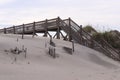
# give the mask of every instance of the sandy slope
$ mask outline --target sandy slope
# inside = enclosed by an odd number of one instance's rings
[[[0,76],[0,80],[119,80],[120,78],[119,73],[120,75],[120,66],[119,62],[114,61],[103,55],[103,54],[93,50],[89,48],[87,48],[78,44],[75,44],[75,51],[73,55],[68,54],[63,48],[63,47],[67,47],[71,48],[71,43],[69,42],[54,39],[53,41],[56,43],[56,54],[60,57],[58,57],[55,59],[54,59],[47,54],[48,50],[48,45],[45,49],[45,43],[47,43],[49,42],[49,38],[37,37],[33,38],[30,36],[25,36],[25,39],[21,39],[21,36],[15,35],[0,35]],[[22,48],[23,44],[26,49],[27,47],[27,57],[25,60],[24,53],[19,54],[21,55],[16,55],[9,52],[5,52],[5,50],[9,50],[12,48],[19,47],[19,49],[23,49]],[[17,60],[16,63],[14,60],[16,56]],[[17,43],[17,39],[18,37],[18,41]]]

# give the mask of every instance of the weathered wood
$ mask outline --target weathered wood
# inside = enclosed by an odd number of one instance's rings
[[[50,35],[49,31],[48,33],[49,37],[52,37],[52,35]]]
[[[71,19],[69,17],[69,41],[73,40],[72,39],[71,27]]]
[[[13,33],[16,34],[15,26],[13,26]]]
[[[27,49],[26,47],[24,53],[25,51],[25,58],[27,58]]]
[[[50,53],[48,54],[54,58],[56,58],[56,56],[55,47],[50,46],[49,49],[48,53]]]
[[[57,35],[57,32],[53,37],[54,39]]]
[[[76,51],[74,49],[74,41],[72,39],[72,52]]]
[[[80,40],[81,44],[83,43],[82,40],[83,42],[82,35],[82,25],[80,25]]]
[[[68,40],[68,34],[67,34],[64,39],[64,40]]]
[[[6,28],[4,28],[4,34],[6,34]]]
[[[24,35],[25,31],[24,29],[25,25],[23,23],[23,27],[22,31],[23,29],[22,34],[22,39],[24,39]]]
[[[35,30],[35,22],[33,22],[33,37],[34,37],[36,33]]]
[[[64,39],[65,39],[65,37],[61,31],[60,32],[61,34]]]
[[[55,37],[57,37],[57,39],[60,39],[60,35],[62,35],[64,37],[60,31],[61,29],[65,31],[68,36],[67,35],[66,38],[68,37],[69,41],[71,41],[73,39],[77,42],[83,45],[88,46],[92,48],[94,47],[95,48],[94,46],[97,46],[98,47],[105,52],[105,54],[109,55],[110,57],[115,58],[118,60],[120,60],[120,58],[118,58],[119,53],[109,44],[104,40],[102,40],[103,44],[101,44],[93,39],[91,35],[87,32],[82,29],[82,26],[80,26],[77,24],[71,19],[70,18],[68,19],[63,20],[58,17],[59,18],[55,18],[53,19],[47,20],[36,22],[36,24],[34,23],[25,24],[16,26],[15,28],[13,27],[5,28],[2,30],[2,34],[4,31],[5,35],[7,33],[22,34],[22,39],[24,38],[24,34],[33,34],[33,37],[35,33],[40,32],[40,33],[44,32],[46,37],[47,35],[47,34],[51,37],[52,37],[50,33],[47,31],[56,31],[56,33]],[[29,29],[26,29],[27,28],[29,27]],[[34,25],[31,25],[32,24]],[[25,30],[24,28],[25,27]]]
[[[50,37],[49,48],[49,52],[48,50],[49,55],[53,57],[54,58],[56,58],[55,48],[56,46],[54,42],[52,41],[52,37]]]
[[[45,29],[44,37],[47,37],[48,32],[47,27],[48,25],[47,24],[48,20],[46,18],[45,23],[44,29]]]
[[[60,39],[60,25],[59,21],[60,23],[59,16],[57,20],[56,19],[57,31],[57,39]]]

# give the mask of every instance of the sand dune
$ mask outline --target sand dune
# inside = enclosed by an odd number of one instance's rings
[[[75,51],[72,56],[69,54],[62,48],[65,47],[71,48],[72,46],[71,42],[64,41],[62,40],[53,39],[53,40],[56,45],[55,49],[56,49],[57,58],[53,58],[47,54],[48,52],[48,48],[49,38],[37,37],[32,38],[32,36],[28,36],[26,35],[22,40],[20,35],[7,35],[1,34],[0,37],[0,80],[119,80],[120,78],[119,73],[120,75],[120,66],[119,62],[113,60],[107,57],[103,54],[101,53],[86,47],[80,45],[76,43],[75,46]],[[19,55],[14,54],[8,51],[15,48],[16,47],[22,50],[23,46],[25,47],[23,48],[27,48],[27,56],[25,59],[25,55],[24,53],[20,53]],[[16,62],[15,60],[16,57]]]

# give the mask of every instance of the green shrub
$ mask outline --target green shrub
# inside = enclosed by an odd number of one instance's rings
[[[89,33],[93,32],[92,31],[96,32],[96,30],[90,25],[85,25],[87,26],[83,27],[83,31],[84,30]]]
[[[83,31],[84,30],[89,33],[91,33],[93,38],[99,43],[102,45],[103,43],[102,44],[102,39],[104,39],[106,41],[113,47],[120,50],[120,39],[117,37],[120,36],[120,33],[119,32],[115,30],[116,31],[110,31],[102,32],[98,32],[90,25],[85,25],[87,26],[83,27]],[[119,35],[118,36],[118,34],[119,34]]]
[[[113,33],[108,32],[105,32],[101,33],[97,33],[93,34],[93,38],[98,42],[102,44],[101,39],[103,39],[108,42],[111,46],[117,49],[120,49],[120,42],[117,37],[118,36],[111,34]]]

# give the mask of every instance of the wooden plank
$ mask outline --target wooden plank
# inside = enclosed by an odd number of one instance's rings
[[[59,16],[56,21],[57,31],[57,39],[60,39],[60,25],[59,27],[60,23]]]
[[[45,30],[44,37],[47,37],[48,31],[47,29],[48,25],[47,26],[48,20],[46,18],[44,25],[45,23],[44,28]]]
[[[71,31],[71,19],[69,17],[69,41],[73,40],[72,39],[72,35],[70,34],[72,34]]]

